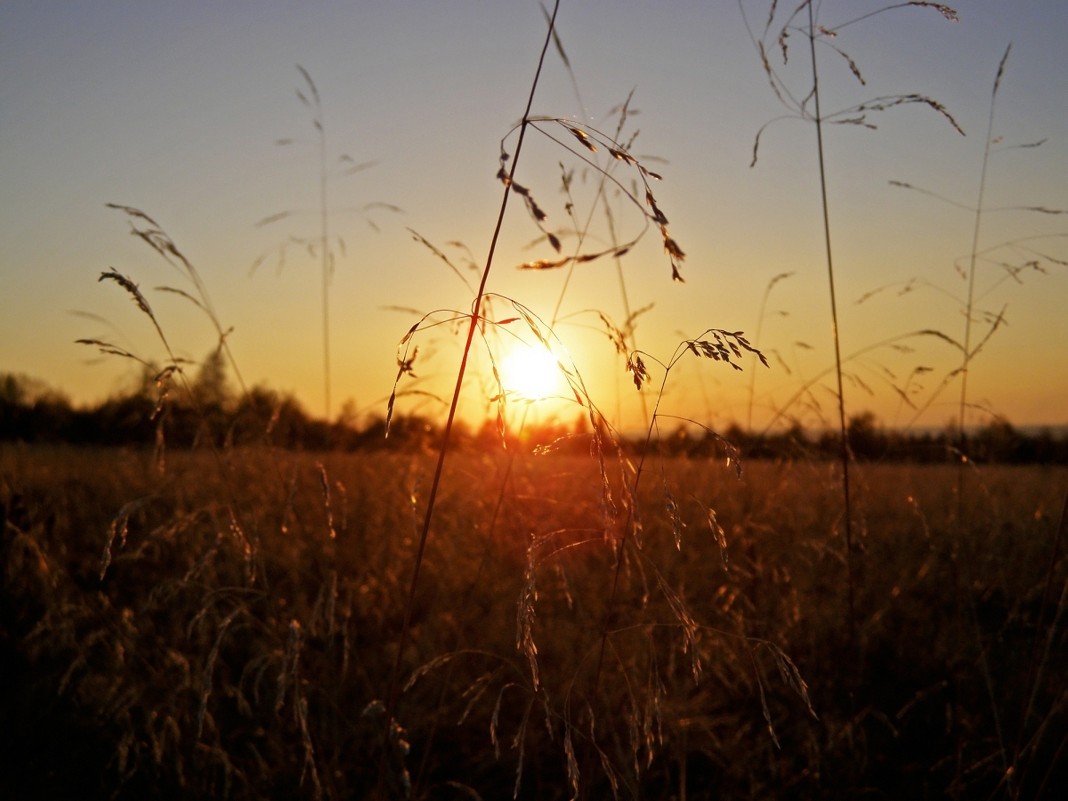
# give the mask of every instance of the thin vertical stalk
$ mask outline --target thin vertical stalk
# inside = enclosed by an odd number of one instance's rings
[[[958,602],[965,607],[974,630],[979,654],[978,662],[991,703],[991,710],[1009,797],[1016,797],[1017,786],[1008,770],[1010,764],[1015,766],[1019,753],[1014,753],[1010,760],[1005,743],[985,648],[983,646],[972,589],[973,583],[969,556],[960,554],[964,544],[967,525],[966,483],[968,462],[965,422],[972,344],[975,281],[985,197],[985,190],[993,133],[996,98],[1011,46],[1006,49],[999,64],[992,91],[975,211],[972,242],[969,264],[961,372],[962,376],[957,421],[957,512],[952,556]]]
[[[992,91],[985,142],[978,189],[968,275],[968,286],[965,310],[965,327],[963,345],[962,373],[957,425],[958,467],[958,527],[962,526],[965,512],[964,489],[966,456],[965,447],[965,415],[967,404],[968,380],[970,371],[972,324],[974,305],[975,280],[984,205],[986,178],[991,151],[996,97],[1009,53],[1011,49],[1011,44],[1006,50],[1000,62]]]
[[[630,346],[633,351],[638,351],[638,343],[635,330],[633,313],[631,307],[622,265],[622,259],[617,255],[614,259],[624,312],[627,330],[630,336]],[[605,212],[609,231],[610,241],[613,246],[617,245],[618,239],[611,210],[605,199]],[[643,422],[648,423],[650,419],[647,400],[645,392],[639,391],[639,398],[642,410]],[[622,424],[622,412],[620,408],[618,415]]]
[[[847,435],[840,340],[833,264],[824,148],[818,72],[815,45],[816,33],[812,1],[808,5],[809,28],[808,32],[813,80],[813,92],[819,171],[826,257],[829,285],[837,387],[840,439],[840,454],[847,554],[848,610],[849,617],[848,628],[850,651],[855,643],[855,631],[856,627],[854,594],[855,590],[854,553],[852,531],[852,515],[850,491],[849,450]]]
[[[619,244],[612,211],[605,191],[613,166],[611,161],[600,172],[598,185],[594,194],[594,199],[582,229],[576,231],[578,238],[575,248],[576,253],[580,252],[589,232],[599,200],[603,205],[611,245],[615,247]],[[630,339],[630,349],[638,350],[638,343],[633,327],[633,317],[621,259],[617,254],[614,259],[624,312],[624,318]],[[576,264],[574,260],[569,266],[550,321],[550,328],[554,328],[559,320],[562,307]],[[633,89],[624,104],[613,137],[613,141],[619,141],[626,123],[629,106],[633,93]],[[648,422],[649,418],[647,401],[644,393],[640,391],[639,395],[644,422]],[[569,65],[565,62],[570,75],[582,109],[581,98],[578,94],[577,82]],[[617,423],[622,423],[622,411],[618,403],[617,392]]]
[[[320,137],[320,206],[321,228],[322,294],[324,384],[324,401],[325,418],[328,423],[331,415],[331,370],[330,347],[329,306],[329,286],[332,275],[332,258],[328,246],[328,219],[325,127],[322,116],[321,106],[317,109],[318,115],[317,125]]]
[[[527,101],[510,170],[477,293],[473,305],[466,339],[430,490],[415,559],[396,656],[389,683],[386,711],[386,735],[379,773],[379,783],[384,779],[384,765],[389,746],[389,735],[399,698],[399,681],[401,669],[410,634],[410,623],[426,545],[433,518],[436,497],[439,487],[469,356],[478,324],[488,278],[507,209],[512,183],[520,158],[531,109],[549,44],[551,42],[560,0],[556,0]]]

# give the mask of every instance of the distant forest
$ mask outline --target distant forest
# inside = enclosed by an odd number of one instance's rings
[[[294,397],[261,386],[239,394],[230,390],[221,361],[208,359],[186,389],[168,394],[148,369],[139,385],[91,407],[77,407],[61,392],[27,376],[0,372],[0,442],[174,448],[270,446],[305,451],[436,448],[441,434],[438,424],[420,415],[396,415],[391,421],[388,439],[383,416],[359,421],[344,411],[333,423],[311,416]],[[722,456],[735,451],[743,458],[801,459],[837,458],[839,449],[837,432],[810,432],[797,425],[770,433],[754,434],[734,425],[714,434],[680,426],[662,430],[656,446],[661,453],[696,458]],[[914,432],[884,428],[870,411],[855,414],[848,422],[849,445],[854,458],[863,461],[910,461],[930,463],[958,461],[962,449],[953,430]],[[1068,431],[1039,430],[1023,432],[1004,419],[994,419],[967,435],[962,452],[974,462],[1068,464]],[[452,443],[458,447],[507,447],[551,453],[589,452],[591,437],[589,426],[581,417],[576,423],[525,428],[521,436],[501,431],[493,418],[476,430],[460,422],[454,426]],[[623,443],[629,449],[640,449],[641,441],[633,439]]]

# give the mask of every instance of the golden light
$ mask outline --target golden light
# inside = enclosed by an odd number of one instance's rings
[[[519,399],[540,400],[561,394],[565,387],[565,381],[556,359],[551,352],[541,345],[530,346],[524,343],[517,343],[500,364],[500,376],[504,391]]]

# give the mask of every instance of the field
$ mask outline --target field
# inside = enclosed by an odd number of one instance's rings
[[[746,462],[741,476],[720,461],[630,455],[533,455],[503,450],[455,452],[444,474],[418,583],[411,579],[434,453],[299,454],[269,449],[172,452],[162,470],[149,451],[0,446],[2,743],[4,798],[508,798],[779,798],[1040,798],[1064,783],[1068,657],[1064,621],[1066,569],[1062,507],[1068,472],[1064,467],[971,466],[962,481],[955,466],[853,464],[855,564],[852,588],[847,574],[838,465],[820,461]]]
[[[67,306],[57,262],[88,264],[111,306],[68,310],[87,330],[63,344],[129,371],[127,389],[85,408],[24,373],[0,371],[0,799],[414,800],[1041,799],[1068,785],[1068,466],[1050,428],[1024,436],[1011,425],[1005,401],[1039,424],[1062,425],[1055,282],[1008,316],[1025,281],[1063,281],[1066,238],[1056,156],[1023,171],[1058,122],[998,93],[1024,84],[1008,41],[989,53],[989,94],[961,85],[967,117],[922,87],[900,91],[885,41],[961,18],[944,3],[834,4],[739,3],[736,35],[773,106],[753,124],[734,107],[749,89],[710,81],[743,71],[710,40],[641,34],[707,57],[661,74],[698,88],[655,99],[642,125],[688,147],[680,154],[644,155],[634,88],[593,116],[569,56],[589,49],[585,70],[611,76],[597,41],[610,41],[627,73],[652,66],[607,35],[602,10],[556,1],[533,16],[540,44],[521,83],[502,69],[534,47],[484,27],[490,11],[444,20],[497,52],[462,88],[482,106],[512,101],[482,160],[429,147],[453,121],[491,130],[437,93],[465,44],[412,70],[428,106],[386,83],[407,55],[352,74],[398,111],[326,93],[327,57],[292,74],[305,140],[283,135],[273,145],[305,154],[222,165],[249,200],[220,199],[261,235],[277,237],[246,269],[281,274],[290,250],[318,273],[256,293],[218,273],[251,238],[219,234],[216,265],[172,201],[161,214],[129,196],[103,201],[144,252],[101,260],[88,248],[24,265],[19,275],[47,276],[49,304]],[[390,133],[388,157],[407,163],[382,198],[409,193],[422,211],[388,229],[370,218],[409,212],[370,193],[353,207],[332,186],[379,163],[333,151],[340,102]],[[981,140],[968,159],[978,188],[931,167],[945,152],[927,126],[906,150],[898,127],[869,151],[851,138],[914,111],[955,138],[972,129]],[[249,180],[283,167],[296,201],[259,211],[270,191]],[[907,7],[929,21],[853,39],[870,20]],[[373,26],[361,11],[358,34],[412,40],[409,14]],[[721,156],[760,170],[761,189],[747,195],[715,161]],[[322,383],[317,419],[287,389]],[[908,40],[899,58],[934,49],[948,67],[963,53]],[[12,328],[21,340],[61,337],[38,320]],[[746,131],[741,150],[723,139],[714,117]],[[461,169],[434,179],[417,158]],[[352,239],[352,217],[385,240]],[[309,207],[294,176],[303,171],[316,191]],[[217,80],[191,82],[182,109]],[[560,6],[576,6],[575,22],[558,29]],[[229,303],[216,304],[208,287],[220,279]],[[988,170],[1009,150],[1013,173]],[[786,121],[804,124],[811,137],[787,135]],[[167,197],[162,172],[148,199]],[[107,191],[126,186],[109,165]],[[1035,35],[1055,26],[1035,13]]]

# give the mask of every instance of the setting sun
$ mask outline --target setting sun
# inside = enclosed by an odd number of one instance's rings
[[[0,2],[0,624],[2,799],[331,799],[526,798],[771,801],[861,797],[1025,801],[1068,782],[1068,116],[1068,0],[751,0],[661,3],[590,0],[403,2],[249,2]]]
[[[558,394],[563,390],[564,379],[556,359],[551,352],[541,346],[531,346],[524,343],[519,343],[513,347],[501,364],[501,379],[504,390],[522,399],[531,400],[541,400]]]

